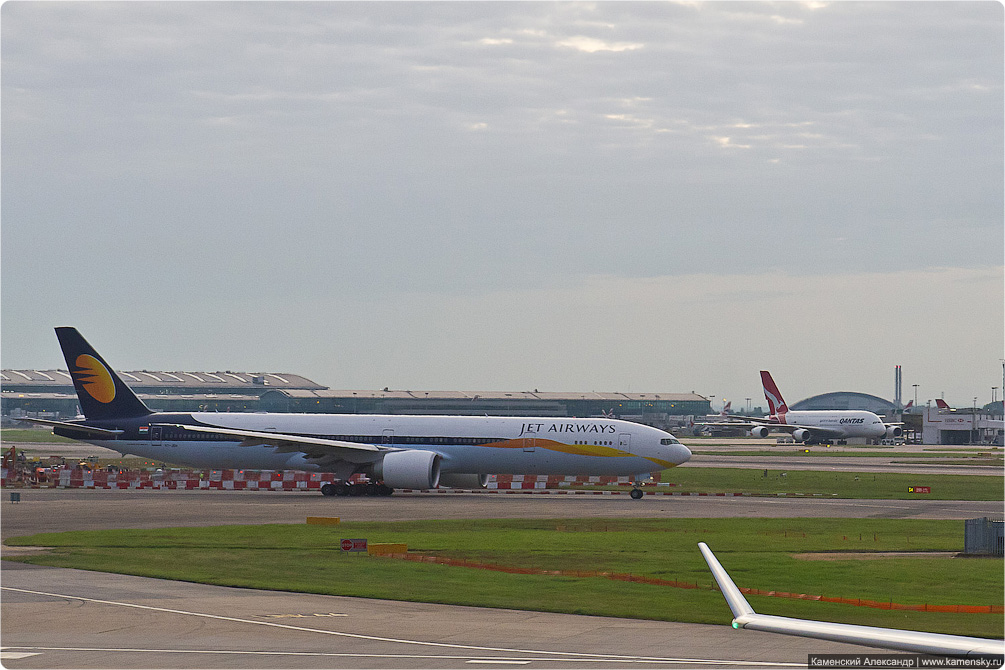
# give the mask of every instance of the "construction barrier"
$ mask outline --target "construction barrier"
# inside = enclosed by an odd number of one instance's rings
[[[46,487],[107,489],[232,490],[318,490],[323,484],[336,481],[333,473],[311,473],[299,471],[206,470],[168,470],[164,471],[134,470],[112,471],[77,468],[57,470],[46,482],[33,483],[20,481],[22,485],[34,488]],[[0,482],[5,487],[19,483],[8,478],[8,471],[4,469]],[[351,480],[355,483],[365,479],[355,475]]]
[[[318,489],[324,484],[336,481],[334,474],[296,471],[208,470],[125,470],[114,472],[81,468],[57,470],[47,481],[32,483],[20,480],[25,485],[53,486],[61,488],[146,489],[162,489],[277,490]],[[561,487],[618,485],[631,487],[632,477],[582,476],[490,475],[487,490],[525,490],[556,489]],[[1,485],[10,486],[15,484],[8,468],[3,468]],[[365,482],[367,478],[356,475],[349,480],[354,483]]]
[[[58,470],[44,479],[26,479],[23,472],[15,474],[5,467],[0,474],[0,487],[115,489],[191,490],[317,491],[325,484],[336,482],[334,473],[313,473],[301,471],[213,470],[125,470],[114,472],[81,468]],[[462,489],[440,488],[429,490],[399,489],[399,493],[419,493],[440,494],[463,493],[595,495],[629,495],[632,477],[516,475],[490,475],[486,489]],[[665,496],[732,497],[752,495],[744,492],[675,492],[654,490],[650,487],[670,487],[674,484],[655,481],[648,485],[647,495]],[[779,493],[756,495],[774,497],[821,497],[822,494]],[[595,490],[582,487],[621,485],[624,490]],[[353,483],[364,483],[369,480],[360,475],[355,475],[348,480]]]

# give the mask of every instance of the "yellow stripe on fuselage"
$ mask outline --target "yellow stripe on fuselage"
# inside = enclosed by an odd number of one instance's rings
[[[577,456],[612,457],[635,457],[647,460],[664,468],[674,467],[678,464],[666,460],[653,457],[642,456],[610,446],[583,444],[568,444],[546,439],[536,438],[523,439],[521,438],[489,443],[479,446],[507,449],[539,448]]]
[[[613,447],[601,445],[591,445],[585,444],[581,445],[561,443],[556,441],[539,438],[532,438],[524,439],[518,438],[496,442],[488,443],[480,446],[496,448],[510,449],[539,448],[573,455],[605,457],[615,457],[636,456],[629,452]]]

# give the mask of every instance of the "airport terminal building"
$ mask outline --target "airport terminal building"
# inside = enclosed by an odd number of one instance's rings
[[[695,416],[703,416],[710,411],[710,400],[694,393],[543,392],[538,390],[514,392],[485,391],[333,390],[298,375],[284,373],[119,371],[119,375],[151,409],[163,411],[209,411],[375,414],[449,414],[502,416],[513,415],[557,417],[614,417],[664,428],[686,425]],[[5,421],[25,416],[64,419],[78,416],[79,409],[71,378],[66,370],[1,370],[0,375],[2,414]]]

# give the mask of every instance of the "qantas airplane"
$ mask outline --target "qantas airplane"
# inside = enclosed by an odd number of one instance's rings
[[[796,441],[811,444],[827,440],[855,438],[893,438],[902,436],[902,423],[884,423],[880,417],[872,412],[861,410],[814,410],[790,411],[769,372],[764,370],[760,372],[765,397],[769,407],[769,416],[764,418],[738,417],[742,421],[703,425],[738,426],[749,428],[752,436],[764,438],[772,431],[789,432]]]
[[[543,474],[635,476],[632,499],[643,497],[638,483],[651,472],[685,463],[692,453],[672,435],[653,427],[610,418],[574,418],[248,413],[155,413],[140,400],[74,327],[55,328],[85,419],[68,421],[25,419],[53,427],[53,433],[130,454],[193,467],[223,469],[287,469],[336,473],[339,484],[326,484],[320,491],[325,495],[346,495],[352,492],[348,479],[360,472],[375,482],[364,491],[368,495],[390,495],[394,488],[431,489],[440,486],[467,488],[485,487],[488,474]]]
[[[970,667],[1000,667],[1001,657],[1005,652],[1005,644],[1000,640],[858,625],[800,619],[756,613],[706,544],[701,541],[698,546],[712,573],[734,617],[732,627],[741,628],[911,652],[959,657],[997,656],[997,664]]]

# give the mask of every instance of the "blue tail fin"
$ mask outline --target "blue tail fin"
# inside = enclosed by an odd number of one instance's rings
[[[57,327],[55,330],[84,415],[88,419],[112,419],[144,416],[153,413],[118,376],[89,343],[73,327]]]

